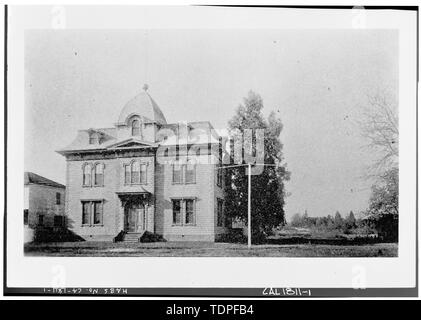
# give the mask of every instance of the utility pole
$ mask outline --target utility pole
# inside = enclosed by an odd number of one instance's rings
[[[248,249],[251,249],[251,165],[249,162],[248,167]]]
[[[248,249],[251,249],[251,163],[247,163],[249,164],[244,164],[230,165],[218,168],[216,169],[220,170],[223,168],[227,168],[238,167],[247,166],[248,168]],[[257,163],[253,165],[259,165],[273,167],[278,167],[278,165],[276,164]]]

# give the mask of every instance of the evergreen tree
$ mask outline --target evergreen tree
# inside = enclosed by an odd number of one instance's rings
[[[281,120],[272,112],[267,120],[262,116],[263,103],[262,98],[257,94],[250,91],[242,104],[238,107],[234,116],[229,122],[229,130],[234,137],[243,136],[246,129],[251,129],[253,133],[253,151],[256,152],[256,133],[257,129],[264,129],[264,155],[263,160],[265,164],[276,164],[277,166],[267,166],[257,169],[262,169],[261,173],[251,176],[252,185],[251,200],[252,222],[252,236],[255,241],[260,240],[271,232],[273,228],[285,224],[285,215],[284,211],[285,197],[286,196],[284,182],[289,179],[290,174],[283,163],[283,155],[282,150],[283,146],[279,139],[283,126]],[[248,191],[248,179],[246,166],[230,168],[226,170],[228,184],[226,190],[226,213],[231,218],[236,218],[241,220],[247,222]]]
[[[301,221],[302,223],[301,217],[299,213],[298,213],[294,214],[294,215],[291,220],[291,226],[296,227],[300,227],[301,225]]]
[[[340,211],[336,211],[334,219],[334,224],[336,229],[341,229],[343,227],[344,223],[343,219],[340,213],[338,212]]]
[[[346,223],[347,228],[351,229],[356,227],[356,221],[353,211],[351,210],[345,221]]]

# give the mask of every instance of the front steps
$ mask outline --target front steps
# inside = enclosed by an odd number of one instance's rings
[[[124,243],[135,243],[140,242],[140,238],[141,238],[145,231],[141,231],[143,232],[128,232],[124,234],[124,237],[122,241]]]

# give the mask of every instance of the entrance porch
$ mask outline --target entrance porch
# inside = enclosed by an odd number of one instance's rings
[[[140,234],[146,231],[154,232],[154,207],[151,193],[147,192],[123,192],[117,193],[121,202],[120,217],[120,230],[121,230],[127,233],[136,233]]]

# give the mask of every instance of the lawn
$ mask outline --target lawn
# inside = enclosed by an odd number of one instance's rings
[[[85,241],[87,242],[65,242],[61,243],[25,244],[24,251],[26,256],[53,256],[124,257],[130,256],[137,257],[255,257],[398,257],[398,243],[381,243],[365,245],[331,245],[301,244],[279,245],[255,245],[249,250],[245,244],[220,243],[198,242],[168,242],[146,243],[114,243]]]

